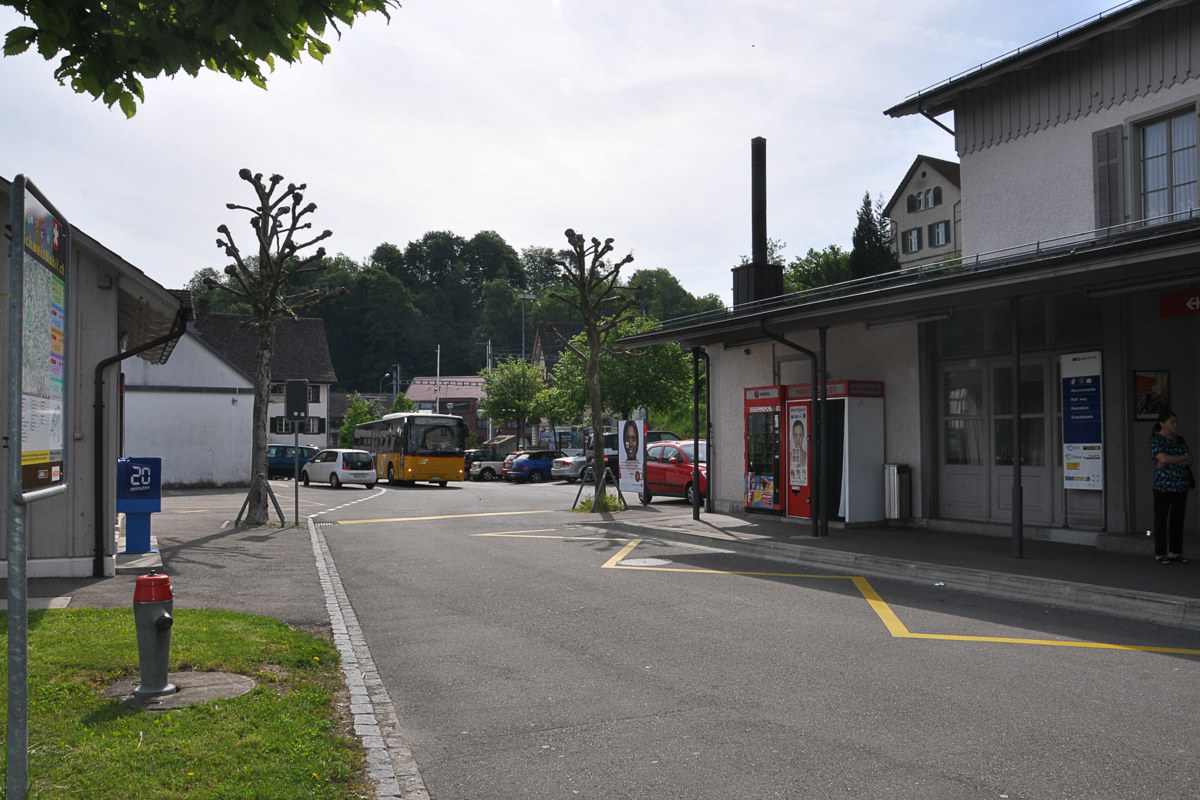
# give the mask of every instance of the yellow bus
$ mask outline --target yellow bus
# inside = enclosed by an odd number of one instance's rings
[[[356,425],[353,446],[373,453],[378,478],[392,484],[410,485],[418,481],[434,482],[444,487],[450,481],[464,481],[464,455],[467,430],[461,417],[427,412],[389,413],[381,419]]]

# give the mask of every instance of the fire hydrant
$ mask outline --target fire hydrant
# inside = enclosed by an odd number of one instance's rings
[[[138,576],[134,596],[134,612],[140,663],[141,683],[134,691],[135,696],[146,697],[170,694],[176,691],[176,687],[168,682],[168,668],[173,602],[170,580],[166,574],[151,574]]]

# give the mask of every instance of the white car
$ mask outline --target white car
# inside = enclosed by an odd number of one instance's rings
[[[373,488],[377,481],[377,475],[371,454],[365,450],[343,449],[327,449],[319,452],[302,467],[301,478],[305,486],[309,486],[311,481],[328,484],[335,489],[347,483],[364,484],[368,489]]]

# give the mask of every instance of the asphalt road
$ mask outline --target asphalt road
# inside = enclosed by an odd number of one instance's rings
[[[324,506],[322,532],[433,800],[504,798],[919,798],[923,799],[1200,798],[1200,761],[1195,744],[1200,657],[1096,646],[1200,648],[1200,634],[1088,614],[974,597],[939,587],[873,579],[868,583],[663,540],[635,541],[569,511],[576,486],[467,483],[448,487],[387,488],[383,493],[347,486],[329,503],[324,486],[301,490]],[[888,619],[899,621],[914,637],[894,637]],[[689,511],[683,503],[656,501],[665,510]]]

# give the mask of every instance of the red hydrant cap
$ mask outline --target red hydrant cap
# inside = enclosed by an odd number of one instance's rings
[[[134,598],[134,602],[152,602],[169,600],[173,599],[169,576],[162,574],[150,574],[137,576]]]

